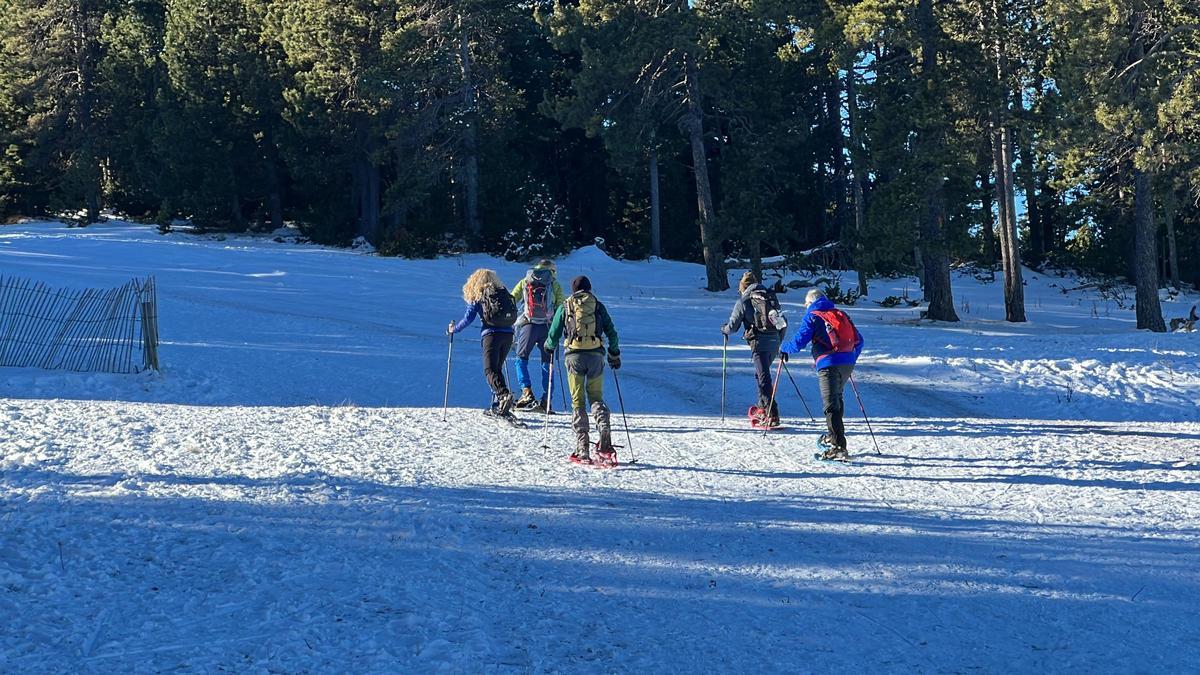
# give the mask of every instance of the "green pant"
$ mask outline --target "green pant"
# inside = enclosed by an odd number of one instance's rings
[[[582,352],[570,352],[565,355],[564,361],[567,372],[567,382],[572,401],[572,407],[576,410],[586,410],[589,403],[603,402],[603,373],[605,362],[604,354],[600,352],[586,351]]]

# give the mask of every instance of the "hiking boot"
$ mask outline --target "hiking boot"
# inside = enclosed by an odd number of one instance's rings
[[[835,447],[831,447],[821,454],[821,459],[828,461],[840,461],[844,462],[849,460],[848,452],[843,448]]]
[[[777,403],[772,402],[770,414],[768,420],[768,425],[771,427],[776,427],[780,426],[780,417]]]
[[[505,390],[497,395],[496,410],[496,414],[503,417],[507,417],[512,415],[513,401],[513,397],[511,391]]]
[[[530,387],[523,387],[521,396],[514,404],[517,409],[527,409],[537,402],[532,390]]]
[[[592,459],[589,447],[590,445],[586,439],[577,441],[577,447],[570,457],[571,461],[582,464],[588,464],[592,463]]]

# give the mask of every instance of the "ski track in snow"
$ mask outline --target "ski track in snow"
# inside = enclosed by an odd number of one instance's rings
[[[869,342],[857,376],[882,453],[876,455],[851,390],[846,395],[854,462],[843,465],[811,461],[817,431],[785,377],[778,392],[788,428],[765,434],[746,428],[744,412],[753,390],[745,349],[730,349],[728,420],[720,421],[720,325],[734,298],[699,292],[702,267],[675,263],[623,263],[588,248],[560,261],[560,276],[588,273],[614,316],[624,344],[621,382],[638,462],[610,472],[577,467],[564,460],[572,439],[566,414],[550,417],[545,449],[541,416],[519,432],[477,413],[485,402],[476,341],[457,340],[449,422],[440,409],[446,345],[439,328],[460,313],[457,287],[472,267],[488,264],[515,280],[521,267],[480,256],[434,261],[401,261],[244,238],[221,242],[118,225],[77,230],[33,225],[0,229],[2,271],[68,285],[113,285],[150,270],[158,276],[165,371],[129,377],[0,369],[0,672],[611,672],[1026,672],[1031,671],[1188,672],[1200,661],[1200,377],[1196,336],[1134,333],[1131,313],[1057,288],[1076,284],[1028,272],[1029,326],[1003,325],[999,286],[958,279],[955,295],[977,312],[960,326],[912,326],[910,309],[850,308]],[[821,414],[812,371],[795,358],[789,368],[813,413]],[[626,443],[611,377],[605,385],[619,443]],[[880,280],[874,293],[899,295],[908,280]],[[1196,299],[1166,304],[1174,316]]]

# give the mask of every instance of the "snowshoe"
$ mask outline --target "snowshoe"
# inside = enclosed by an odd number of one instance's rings
[[[483,411],[483,416],[506,422],[514,428],[523,429],[528,428],[526,424],[517,418],[513,413],[501,414],[499,410],[495,408],[491,408]]]
[[[533,399],[531,402],[523,406],[519,406],[519,410],[523,412],[539,414],[545,414],[546,411],[543,400]]]
[[[521,396],[514,404],[515,408],[521,410],[526,410],[535,406],[539,403],[538,399],[534,396],[532,389],[528,387],[523,387]]]
[[[595,456],[593,460],[593,465],[604,468],[614,468],[619,466],[616,450],[617,446],[610,445],[607,449],[600,449],[598,442],[595,451]]]
[[[568,457],[569,461],[578,464],[598,469],[613,469],[620,466],[618,461],[616,452],[617,448],[623,447],[614,445],[609,450],[603,450],[599,449],[599,442],[592,446],[591,452],[581,452],[577,451]]]
[[[827,434],[823,434],[817,438],[818,452],[814,453],[814,459],[819,461],[834,462],[840,462],[844,463],[849,461],[850,457],[845,449],[833,446],[829,441]]]
[[[772,419],[765,409],[757,406],[749,406],[748,415],[752,427],[756,429],[776,429],[781,427],[778,418]]]

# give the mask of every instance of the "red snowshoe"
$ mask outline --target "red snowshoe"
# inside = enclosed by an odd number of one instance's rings
[[[748,416],[752,427],[756,429],[775,429],[781,426],[778,418],[773,418],[768,414],[766,409],[751,405],[748,411]]]
[[[616,449],[623,446],[612,446],[611,450],[604,451],[599,449],[599,444],[595,443],[587,459],[573,453],[568,458],[571,462],[592,468],[603,469],[609,469],[616,468],[620,465],[617,459]]]

